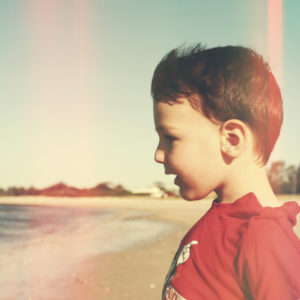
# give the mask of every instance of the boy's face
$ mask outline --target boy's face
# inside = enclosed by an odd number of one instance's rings
[[[173,102],[171,105],[165,102],[154,102],[154,118],[156,130],[159,135],[159,143],[155,155],[156,162],[163,164],[165,169],[165,174],[176,174],[175,184],[179,186],[182,197],[188,200],[194,200],[203,198],[218,187],[222,185],[222,170],[223,162],[220,147],[220,142],[219,125],[214,124],[200,112],[193,109],[190,105],[187,99],[180,99],[182,103],[177,103]]]

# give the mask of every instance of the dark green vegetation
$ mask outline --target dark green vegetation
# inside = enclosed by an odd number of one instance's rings
[[[277,161],[272,163],[268,170],[268,177],[271,185],[275,194],[300,194],[300,166],[290,165],[286,165],[285,161]]]

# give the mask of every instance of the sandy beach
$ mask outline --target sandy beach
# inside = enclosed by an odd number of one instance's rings
[[[196,222],[209,208],[211,204],[211,199],[194,202],[187,202],[181,199],[173,200],[169,199],[165,200],[138,198],[89,198],[83,199],[57,198],[33,198],[3,198],[1,203],[46,205],[86,207],[116,208],[126,215],[126,211],[142,211],[141,215],[131,216],[127,218],[141,218],[149,222],[147,226],[157,223],[172,225],[161,233],[149,239],[145,238],[142,242],[136,242],[131,245],[126,246],[123,250],[90,255],[81,259],[63,275],[54,276],[48,284],[41,282],[35,282],[33,286],[24,292],[24,299],[41,300],[45,299],[66,300],[82,299],[91,300],[98,299],[105,300],[128,299],[132,300],[145,299],[160,299],[163,282],[174,254],[181,239],[190,226]],[[287,200],[297,200],[291,197]],[[0,280],[1,285],[5,283]],[[0,298],[4,299],[14,299],[12,298]],[[299,232],[299,225],[296,230]]]
[[[96,257],[88,260],[82,264],[81,278],[92,279],[88,282],[75,285],[73,291],[76,291],[76,296],[80,295],[78,299],[110,299],[114,300],[119,299],[128,299],[132,300],[145,299],[160,299],[163,282],[174,254],[182,237],[186,231],[210,206],[210,201],[206,201],[195,203],[187,203],[183,200],[151,200],[149,199],[145,201],[141,200],[132,200],[127,203],[120,203],[119,205],[138,208],[152,213],[148,217],[154,220],[174,223],[174,228],[168,232],[159,236],[158,238],[142,245],[120,252],[110,253]],[[100,276],[93,277],[101,268],[106,270]]]

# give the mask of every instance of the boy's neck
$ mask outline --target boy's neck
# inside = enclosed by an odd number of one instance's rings
[[[221,203],[231,203],[235,201],[243,196],[248,193],[253,192],[262,206],[268,206],[275,207],[280,206],[280,203],[273,191],[268,180],[266,172],[264,167],[251,166],[247,168],[243,168],[242,173],[240,168],[238,168],[237,172],[230,172],[230,178],[226,182],[223,187],[217,190],[216,192]]]

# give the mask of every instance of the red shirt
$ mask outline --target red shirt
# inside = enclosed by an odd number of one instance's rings
[[[184,237],[174,258],[164,286],[163,295],[163,300],[190,300],[209,299],[236,300],[244,299],[267,300],[295,300],[300,299],[300,241],[293,231],[293,227],[296,223],[296,216],[300,209],[296,202],[287,202],[283,206],[274,208],[270,207],[262,207],[252,192],[231,203],[225,205],[215,200],[209,210],[189,231]]]

